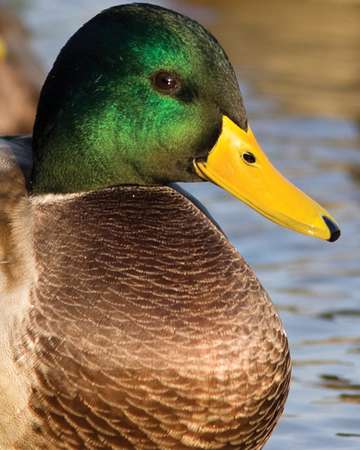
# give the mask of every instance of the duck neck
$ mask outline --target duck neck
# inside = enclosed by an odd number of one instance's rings
[[[122,184],[146,184],[147,180],[142,177],[141,173],[137,171],[135,167],[125,162],[117,163],[115,161],[119,156],[108,147],[104,141],[101,153],[91,145],[70,139],[66,145],[59,139],[52,139],[43,147],[43,156],[39,159],[35,158],[32,176],[32,190],[35,194],[58,193],[72,193],[98,190],[110,186],[117,185],[120,178]],[[113,169],[117,166],[116,170]]]
[[[32,189],[34,193],[71,193],[95,190],[118,184],[120,179],[122,184],[145,184],[149,182],[131,161],[124,149],[123,142],[118,141],[118,134],[113,131],[113,120],[111,111],[105,112],[110,117],[100,118],[82,118],[74,111],[70,111],[63,117],[55,120],[49,132],[37,125],[34,130],[34,163],[32,177]]]

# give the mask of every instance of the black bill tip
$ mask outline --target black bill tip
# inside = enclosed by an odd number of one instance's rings
[[[330,232],[330,237],[328,240],[329,242],[333,242],[337,240],[340,237],[341,233],[339,228],[336,223],[335,223],[328,217],[327,216],[323,216],[323,219],[328,228]]]

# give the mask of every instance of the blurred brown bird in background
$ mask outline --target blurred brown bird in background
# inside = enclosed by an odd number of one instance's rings
[[[43,77],[43,72],[41,67],[30,47],[30,39],[29,34],[17,17],[6,10],[0,8],[0,134],[17,134],[30,133],[32,130],[35,112],[40,88]]]

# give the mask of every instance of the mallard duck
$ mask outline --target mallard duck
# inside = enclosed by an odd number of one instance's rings
[[[305,234],[332,241],[340,235],[334,220],[324,209],[292,185],[275,170],[259,146],[249,126],[234,70],[219,43],[200,24],[175,12],[152,5],[134,4],[106,9],[87,23],[66,43],[49,74],[41,92],[32,143],[30,137],[2,139],[0,166],[1,333],[0,338],[0,449],[262,449],[282,412],[288,391],[291,368],[287,338],[275,308],[253,272],[202,207],[169,183],[211,180],[275,222]]]

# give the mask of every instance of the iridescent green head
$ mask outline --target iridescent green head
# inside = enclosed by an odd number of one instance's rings
[[[58,57],[43,87],[34,130],[34,152],[33,191],[38,192],[73,192],[97,189],[120,184],[161,184],[171,181],[185,181],[200,180],[193,167],[193,159],[207,155],[219,137],[224,113],[243,129],[247,127],[245,113],[235,74],[223,50],[216,40],[198,23],[172,11],[148,4],[132,4],[107,9],[85,24],[67,43]]]

